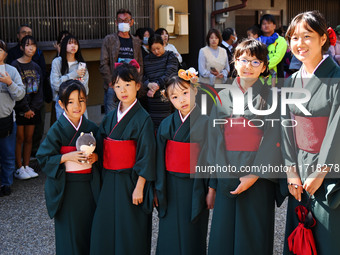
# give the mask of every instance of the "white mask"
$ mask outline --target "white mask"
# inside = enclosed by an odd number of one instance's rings
[[[123,32],[129,32],[130,30],[130,24],[128,23],[118,23],[118,31]]]
[[[238,39],[237,37],[237,35],[233,41],[233,45],[234,44],[236,43]]]
[[[148,41],[149,37],[143,37],[143,44],[146,45],[148,44]]]

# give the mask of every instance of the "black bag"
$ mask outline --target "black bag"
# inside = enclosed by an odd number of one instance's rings
[[[0,138],[4,138],[8,136],[12,133],[13,127],[13,111],[9,116],[4,118],[0,118]]]

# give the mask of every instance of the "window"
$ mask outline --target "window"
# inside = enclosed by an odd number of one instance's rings
[[[132,28],[132,34],[139,27],[153,27],[153,0],[144,1],[138,0],[86,0],[88,1],[75,0],[0,0],[0,38],[8,43],[17,43],[17,30],[20,24],[28,24],[32,27],[33,35],[38,40],[40,48],[47,49],[52,47],[51,41],[55,41],[59,32],[63,30],[67,30],[78,37],[82,42],[82,47],[100,47],[101,41],[106,35],[116,31],[115,22],[116,11],[121,8],[125,8],[130,10],[135,20],[135,24]]]

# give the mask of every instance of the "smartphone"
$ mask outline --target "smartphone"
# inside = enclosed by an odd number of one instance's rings
[[[217,71],[215,67],[211,67],[210,70],[214,72],[218,72]]]
[[[5,65],[0,65],[0,75],[3,76],[1,74],[5,75],[5,70],[6,72],[5,67]]]
[[[82,69],[86,69],[86,63],[82,62],[79,62],[78,66],[78,70]]]

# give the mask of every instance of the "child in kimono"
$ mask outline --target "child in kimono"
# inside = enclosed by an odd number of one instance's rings
[[[330,45],[326,19],[317,11],[309,11],[297,15],[292,21],[285,36],[289,42],[291,50],[295,57],[303,63],[300,70],[292,75],[284,86],[310,92],[311,98],[302,105],[304,109],[291,104],[286,107],[287,113],[283,120],[294,119],[297,124],[295,128],[287,127],[282,128],[282,149],[285,164],[289,169],[287,176],[289,195],[287,214],[286,237],[290,235],[298,225],[298,219],[294,210],[299,205],[307,206],[314,216],[316,223],[311,229],[315,240],[317,254],[340,254],[339,236],[340,232],[340,205],[339,186],[340,144],[339,140],[340,96],[339,88],[340,78],[340,69],[332,59],[331,56],[325,55]],[[289,94],[289,99],[297,101],[306,95],[294,92]],[[292,254],[289,250],[286,238],[284,254]]]
[[[141,255],[150,254],[151,244],[151,221],[153,206],[153,193],[151,182],[155,180],[155,154],[156,144],[153,124],[149,115],[137,100],[137,95],[141,85],[141,78],[136,68],[129,64],[124,63],[115,68],[113,76],[113,88],[119,101],[118,107],[105,116],[100,126],[97,137],[100,160],[103,164],[102,168],[102,187],[93,223],[91,242],[91,254]]]
[[[155,187],[157,196],[154,203],[158,206],[159,216],[159,233],[156,254],[171,254],[202,255],[206,254],[206,244],[209,210],[213,208],[215,193],[215,189],[208,187],[207,181],[202,178],[194,178],[195,167],[201,150],[205,143],[208,120],[208,116],[202,116],[200,108],[195,102],[195,97],[197,93],[197,87],[190,83],[190,79],[197,78],[194,70],[190,69],[186,71],[180,70],[177,76],[170,78],[165,87],[165,95],[177,110],[171,115],[162,121],[158,130],[157,137],[157,166]]]
[[[45,139],[38,149],[37,158],[42,168],[42,170],[47,176],[45,187],[45,195],[48,212],[50,217],[54,219],[55,224],[56,254],[60,255],[89,254],[90,248],[90,241],[91,227],[96,205],[95,200],[99,196],[100,180],[99,172],[92,164],[98,160],[97,154],[93,153],[87,157],[82,151],[77,151],[76,146],[76,141],[82,132],[87,133],[96,132],[98,128],[94,123],[86,119],[83,115],[86,108],[86,92],[84,87],[79,81],[73,80],[69,80],[61,84],[59,91],[59,103],[64,112],[49,130]]]
[[[228,167],[226,171],[217,173],[217,181],[216,198],[211,228],[208,253],[212,255],[221,254],[247,255],[251,254],[272,255],[273,249],[275,202],[275,192],[278,185],[271,179],[272,175],[258,171],[249,171],[252,167],[261,165],[270,166],[280,165],[281,154],[278,142],[280,141],[280,127],[277,121],[274,125],[269,119],[278,119],[277,112],[267,115],[254,114],[254,110],[268,110],[273,105],[272,94],[267,86],[259,77],[267,72],[268,62],[267,56],[268,52],[265,45],[254,39],[246,39],[236,47],[234,56],[235,66],[238,76],[229,87],[219,93],[222,103],[213,108],[210,118],[208,161],[209,165],[216,165]],[[244,113],[235,112],[237,103]],[[223,125],[213,125],[216,120],[223,121]],[[248,103],[249,96],[252,108]]]

